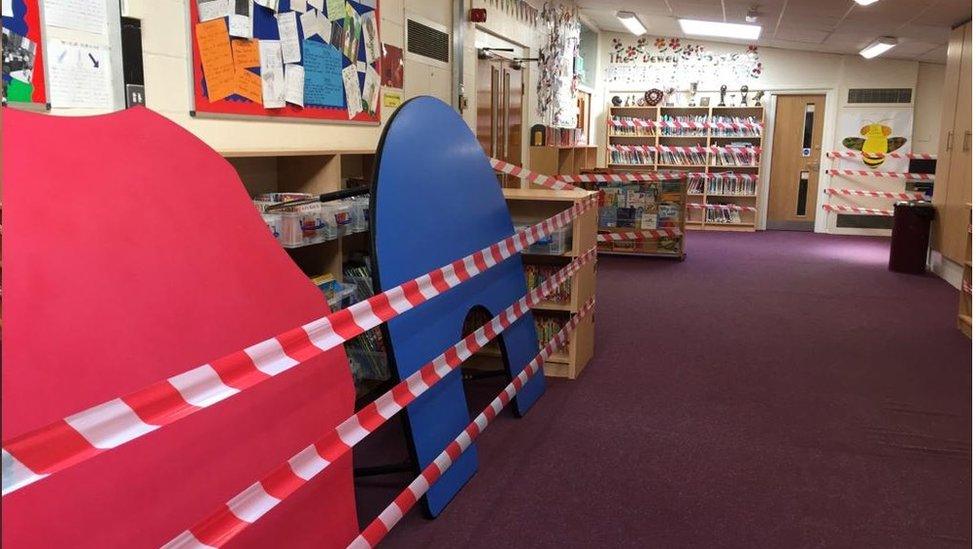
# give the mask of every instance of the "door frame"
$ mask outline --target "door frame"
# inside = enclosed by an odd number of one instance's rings
[[[766,133],[764,140],[769,150],[763,152],[764,161],[760,170],[760,177],[765,183],[762,187],[762,194],[759,200],[757,230],[766,230],[769,194],[771,185],[771,172],[773,155],[777,152],[773,149],[773,136],[775,131],[777,103],[779,96],[807,95],[825,95],[824,120],[821,145],[820,172],[818,180],[814,233],[827,233],[827,213],[821,208],[826,198],[823,193],[828,178],[824,174],[828,160],[826,154],[832,150],[829,144],[834,143],[835,126],[838,114],[837,88],[790,88],[792,89],[769,90],[771,95],[766,118]]]
[[[508,52],[496,53],[495,56],[501,59],[511,59],[517,57],[530,57],[531,49],[526,45],[499,34],[476,23],[472,34],[475,53],[475,64],[477,64],[477,50],[483,46],[495,47],[499,42],[515,49],[515,52]],[[523,166],[527,164],[529,155],[530,112],[534,113],[532,102],[535,98],[535,92],[533,87],[529,85],[531,81],[530,72],[537,70],[534,63],[528,61],[520,71],[522,78],[523,93],[522,98],[522,115],[521,156]],[[476,76],[473,76],[475,85],[473,95],[477,103],[477,83]],[[465,92],[471,97],[472,90]],[[475,65],[475,74],[478,67]]]

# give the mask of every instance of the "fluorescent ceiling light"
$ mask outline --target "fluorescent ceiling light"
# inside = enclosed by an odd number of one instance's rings
[[[762,27],[758,25],[753,25],[707,21],[687,19],[679,19],[679,24],[684,34],[689,35],[713,37],[719,37],[748,40],[754,40],[758,38],[761,32]]]
[[[862,6],[866,6],[874,3],[878,1],[879,0],[854,0],[856,3]]]
[[[647,30],[645,26],[638,18],[635,13],[626,11],[619,11],[615,14],[622,24],[626,27],[628,31],[635,35],[640,36],[646,34]]]
[[[873,58],[885,52],[893,47],[898,43],[897,39],[893,37],[884,36],[875,40],[868,46],[860,51],[861,56],[867,59]]]

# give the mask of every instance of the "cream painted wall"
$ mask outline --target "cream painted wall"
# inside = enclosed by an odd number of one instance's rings
[[[916,87],[916,99],[914,117],[914,126],[913,147],[915,152],[931,154],[938,154],[944,81],[946,68],[945,64],[919,63]]]
[[[342,150],[374,149],[382,127],[320,122],[281,122],[258,119],[219,119],[189,116],[192,104],[190,83],[188,9],[188,0],[127,0],[127,15],[142,20],[147,106],[189,129],[217,150],[294,150],[303,149]],[[451,0],[380,0],[382,41],[399,47],[404,45],[405,13],[417,13],[450,29],[451,25]],[[450,102],[450,69],[431,70],[428,65],[405,59],[405,99],[420,94],[432,94]],[[383,122],[390,116],[390,109],[383,109]]]

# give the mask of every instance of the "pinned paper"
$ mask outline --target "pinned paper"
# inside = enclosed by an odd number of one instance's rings
[[[235,82],[234,63],[227,26],[224,18],[200,23],[195,26],[198,47],[206,83],[208,99],[212,102],[223,99],[233,93]]]
[[[266,8],[275,12],[279,11],[278,10],[278,6],[279,2],[278,0],[254,0],[255,3]]]
[[[358,73],[354,65],[349,65],[342,70],[342,76],[344,88],[346,96],[346,105],[350,120],[362,111],[362,98],[359,83]]]
[[[12,3],[12,0],[2,0],[0,3],[0,13],[4,17],[13,17],[14,15]]]
[[[346,2],[343,0],[327,0],[327,13],[330,20],[335,21],[345,17],[345,10]],[[323,1],[319,0],[320,6]]]
[[[395,108],[399,107],[402,103],[402,95],[400,92],[392,91],[385,91],[383,94],[383,107],[388,108]]]
[[[287,64],[285,67],[285,88],[286,86],[285,98],[286,102],[301,106],[304,106],[304,94],[305,72],[304,68],[300,65],[294,64]]]
[[[259,40],[255,39],[232,39],[231,46],[235,66],[239,68],[250,68],[260,66],[260,59]]]
[[[334,46],[309,40],[304,43],[304,58],[305,80],[304,91],[306,104],[339,107],[343,106],[343,84],[341,74],[342,67],[341,54]]]
[[[308,39],[320,33],[320,26],[318,20],[318,13],[314,10],[308,10],[300,15],[300,20],[303,36],[304,39]]]
[[[344,23],[344,29],[343,52],[350,61],[356,61],[358,58],[358,50],[362,25],[361,17],[351,5],[346,4]]]
[[[238,67],[235,75],[236,79],[235,93],[261,105],[262,101],[262,80],[260,76],[253,72],[244,68]]]
[[[236,1],[233,12],[229,18],[229,31],[232,36],[246,38],[253,38],[253,2],[249,1]]]
[[[372,63],[381,56],[381,48],[378,30],[375,17],[375,12],[370,12],[362,16],[362,32],[367,62]]]
[[[229,16],[232,11],[232,5],[231,0],[197,0],[199,18],[201,22],[204,22]]]
[[[301,61],[301,49],[299,41],[297,13],[289,11],[277,15],[277,23],[281,47],[283,61],[286,63],[297,63]]]
[[[376,114],[380,91],[380,77],[377,71],[370,65],[367,70],[364,83],[363,94],[367,107],[367,111],[371,114]]]
[[[312,7],[321,12],[325,10],[325,0],[308,0],[308,4]]]
[[[281,108],[285,106],[285,85],[282,58],[281,42],[274,40],[260,40],[259,45],[260,52],[262,89],[263,103],[266,108]]]
[[[71,108],[110,108],[113,101],[110,58],[110,49],[106,46],[80,43],[54,39],[46,43],[50,57],[50,63],[48,67],[48,88],[52,106]],[[12,97],[17,97],[17,90],[11,91],[8,86],[8,94]],[[21,82],[15,78],[10,83]]]
[[[295,12],[304,13],[307,8],[307,4],[306,0],[290,0],[290,9]]]

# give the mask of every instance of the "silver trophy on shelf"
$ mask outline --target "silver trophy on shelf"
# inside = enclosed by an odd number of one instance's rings
[[[670,107],[675,106],[675,92],[677,90],[673,87],[668,87],[665,92],[665,96],[664,105]]]
[[[761,107],[762,106],[761,102],[762,98],[764,95],[764,91],[760,90],[758,91],[757,91],[754,97],[755,105],[753,106],[757,107]]]
[[[688,107],[696,107],[696,99],[695,99],[698,89],[699,82],[695,81],[692,81],[689,86],[688,99]]]
[[[743,85],[740,89],[741,93],[742,93],[740,106],[747,107],[748,93],[749,89],[747,85]]]
[[[728,89],[727,85],[723,84],[720,88],[720,101],[718,105],[720,107],[724,107],[726,106],[726,102],[725,102],[727,90]]]

